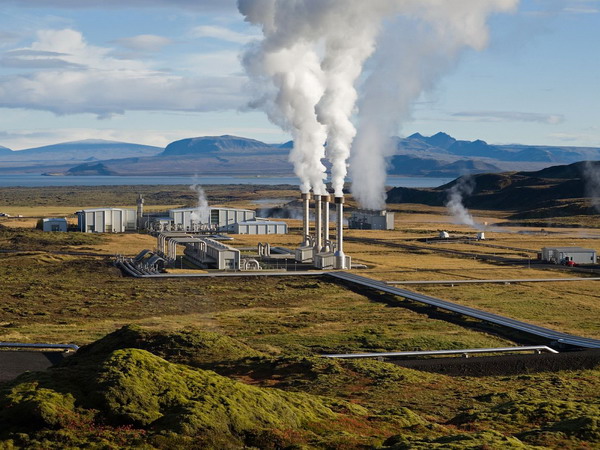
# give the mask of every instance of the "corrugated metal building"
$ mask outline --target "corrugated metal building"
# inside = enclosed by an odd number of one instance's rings
[[[68,223],[66,218],[43,218],[42,221],[42,230],[46,232],[67,232],[68,227]]]
[[[542,250],[542,260],[554,263],[559,264],[569,261],[572,261],[577,264],[595,264],[597,260],[597,252],[592,249],[588,249],[580,247],[544,247]]]
[[[241,255],[240,250],[209,238],[192,238],[195,242],[188,242],[185,247],[184,254],[193,261],[203,266],[209,266],[221,270],[240,270]]]
[[[358,210],[351,213],[351,216],[348,221],[348,227],[352,229],[389,230],[394,230],[394,213],[383,210]]]
[[[263,220],[251,220],[233,224],[233,234],[240,234],[261,235],[265,234],[287,234],[288,229],[286,223],[282,222]]]
[[[116,233],[136,230],[136,212],[134,209],[114,208],[95,208],[78,211],[77,214],[78,220],[78,229],[82,232],[111,233]]]
[[[192,230],[192,223],[208,219],[210,225],[215,226],[219,232],[234,232],[234,224],[247,221],[254,219],[256,215],[254,211],[245,209],[210,207],[208,211],[207,218],[202,217],[203,213],[196,208],[182,208],[169,210],[169,214],[171,219],[175,225],[180,225],[184,231]]]

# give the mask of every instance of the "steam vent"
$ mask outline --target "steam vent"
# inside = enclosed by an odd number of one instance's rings
[[[336,209],[336,241],[331,241],[330,236],[330,208],[331,198],[329,194],[313,196],[314,218],[313,232],[311,233],[310,219],[311,193],[303,193],[301,197],[303,206],[303,236],[301,245],[295,251],[295,260],[303,263],[312,262],[314,266],[320,269],[347,269],[351,267],[351,258],[343,253],[343,211],[344,197],[335,197],[334,202]]]

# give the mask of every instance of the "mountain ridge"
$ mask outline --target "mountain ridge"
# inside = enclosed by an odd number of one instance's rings
[[[396,187],[387,192],[388,203],[415,203],[433,206],[443,206],[449,201],[449,191],[461,191],[461,186],[468,185],[470,193],[461,195],[463,205],[468,208],[510,211],[514,212],[511,218],[532,218],[588,214],[597,214],[590,200],[592,193],[597,196],[600,192],[591,192],[588,174],[592,172],[600,175],[600,161],[585,161],[571,164],[554,166],[536,171],[489,173],[462,176],[444,185],[434,188],[410,188]]]
[[[0,173],[29,173],[42,172],[63,173],[80,165],[92,162],[104,164],[105,169],[113,173],[127,175],[189,175],[204,173],[242,175],[290,175],[294,173],[288,154],[293,145],[292,141],[274,144],[232,135],[192,137],[171,142],[164,148],[115,141],[97,140],[75,141],[16,151],[0,151]],[[388,174],[393,175],[444,177],[456,177],[466,173],[471,174],[520,170],[536,171],[554,164],[567,164],[584,160],[600,159],[600,148],[584,147],[529,146],[519,144],[493,145],[479,139],[472,141],[458,140],[442,131],[430,136],[416,133],[404,138],[398,137],[390,138],[396,153],[388,159]]]

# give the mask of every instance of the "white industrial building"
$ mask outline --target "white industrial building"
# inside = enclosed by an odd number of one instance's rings
[[[78,222],[78,228],[80,232],[107,233],[117,233],[136,230],[136,212],[134,209],[114,208],[95,208],[82,210],[77,212]]]
[[[233,234],[240,234],[261,235],[265,234],[287,234],[288,230],[287,224],[283,222],[264,220],[251,220],[235,223],[233,226]]]
[[[201,266],[205,266],[221,270],[240,270],[241,254],[239,250],[210,238],[193,238],[185,242],[184,254],[188,258]]]
[[[348,221],[348,227],[352,229],[387,230],[394,230],[394,213],[383,210],[358,210],[351,213],[351,216]]]
[[[558,264],[571,261],[577,264],[595,264],[597,260],[597,252],[592,249],[588,249],[580,247],[543,247],[541,257],[542,260]]]
[[[173,209],[169,211],[169,215],[174,225],[184,231],[192,231],[197,224],[208,224],[215,228],[220,232],[234,232],[234,224],[255,219],[256,214],[253,210],[229,208],[211,207],[206,212],[195,208],[185,208]]]
[[[68,223],[66,218],[43,218],[42,221],[42,230],[45,232],[67,232],[68,227]]]

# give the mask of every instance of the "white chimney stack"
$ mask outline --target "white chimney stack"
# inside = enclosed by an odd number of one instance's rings
[[[347,269],[346,264],[346,258],[343,249],[343,209],[344,197],[335,197],[335,202],[337,211],[337,245],[335,255],[336,259],[336,263],[337,269]]]
[[[138,231],[142,226],[143,215],[144,201],[142,194],[138,194],[137,205],[137,218],[136,222]]]
[[[323,243],[322,247],[323,251],[330,251],[329,244],[329,209],[330,195],[326,194],[321,197],[323,211],[322,216]]]
[[[308,193],[302,193],[303,211],[303,246],[309,245],[310,241],[310,231],[309,212],[310,206],[309,204],[311,195]]]
[[[321,252],[322,244],[322,222],[321,199],[321,195],[314,194],[315,204],[315,238],[314,253],[316,254]]]

